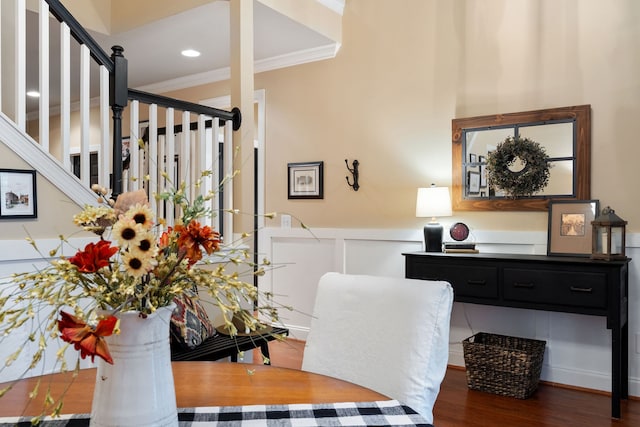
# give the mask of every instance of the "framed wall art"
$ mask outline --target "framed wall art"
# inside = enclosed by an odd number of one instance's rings
[[[2,197],[2,202],[0,205],[0,219],[14,219],[37,218],[36,172],[32,170],[0,169],[0,193]]]
[[[288,199],[323,199],[323,161],[316,162],[294,163],[288,163]]]
[[[599,213],[599,200],[592,200],[558,201],[550,200],[549,205],[547,255],[554,255],[579,256],[590,256],[592,249],[592,228],[591,223]]]
[[[487,187],[487,183],[486,162],[486,157],[484,156],[479,156],[480,168],[480,187],[483,188]]]
[[[467,174],[467,182],[468,190],[469,194],[479,194],[480,190],[480,173],[478,172],[472,171],[468,171]]]

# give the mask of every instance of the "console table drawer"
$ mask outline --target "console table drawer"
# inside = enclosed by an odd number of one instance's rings
[[[504,276],[504,300],[521,301],[579,307],[599,308],[607,309],[607,278],[605,273],[590,273],[570,271],[540,270],[513,268],[505,268],[503,272]]]
[[[458,265],[453,268],[447,264],[430,263],[417,265],[415,270],[407,277],[426,280],[443,280],[451,283],[455,291],[456,296],[464,296],[486,298],[498,298],[498,267],[485,267]]]
[[[494,267],[476,267],[460,266],[452,270],[453,269],[449,268],[449,280],[454,288],[456,295],[461,296],[494,298],[498,298],[498,269]]]

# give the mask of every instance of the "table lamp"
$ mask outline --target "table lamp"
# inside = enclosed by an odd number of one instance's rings
[[[448,187],[437,187],[433,183],[429,188],[418,188],[416,207],[416,217],[431,217],[431,221],[424,226],[425,252],[442,252],[442,240],[443,228],[437,221],[436,217],[451,216],[452,212],[450,193]]]

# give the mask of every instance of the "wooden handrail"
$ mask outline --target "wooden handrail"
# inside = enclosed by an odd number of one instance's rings
[[[202,114],[223,120],[231,120],[233,123],[233,130],[239,130],[241,123],[241,112],[236,106],[230,111],[223,110],[199,104],[189,102],[133,89],[129,89],[129,99],[137,100],[144,103],[155,104],[165,107],[172,107],[179,110],[188,111],[199,114]]]
[[[105,66],[108,69],[109,73],[113,73],[114,65],[110,57],[93,38],[58,0],[44,0],[49,4],[50,12],[59,22],[63,22],[68,25],[72,36],[81,44],[85,45],[89,48],[91,56],[101,65]]]

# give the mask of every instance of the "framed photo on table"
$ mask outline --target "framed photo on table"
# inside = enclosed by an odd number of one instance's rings
[[[316,162],[294,163],[288,163],[288,199],[323,199],[323,161]]]
[[[592,249],[592,228],[591,223],[599,213],[599,200],[586,200],[558,201],[550,200],[549,205],[548,234],[547,251],[547,255],[581,256],[590,256]]]
[[[16,219],[37,218],[36,172],[32,170],[0,169],[0,194],[2,198],[2,202],[0,205],[0,219]]]

